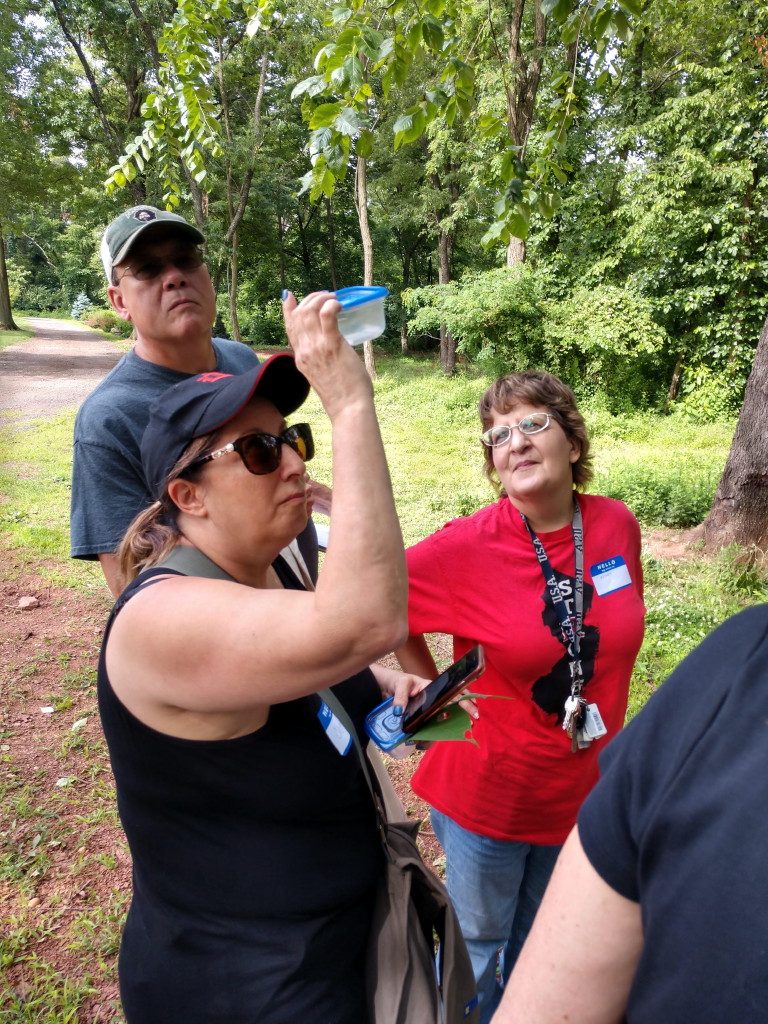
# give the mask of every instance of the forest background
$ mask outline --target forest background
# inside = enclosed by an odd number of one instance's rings
[[[387,352],[440,353],[445,373],[470,361],[491,372],[541,365],[563,376],[582,399],[598,400],[610,413],[643,409],[675,411],[702,421],[739,412],[766,310],[768,139],[766,5],[754,0],[626,0],[520,0],[459,4],[441,0],[384,7],[281,3],[52,0],[30,4],[9,0],[0,15],[2,73],[0,130],[0,326],[13,326],[4,291],[15,310],[89,313],[96,326],[120,330],[107,310],[97,244],[105,223],[129,204],[171,205],[205,228],[208,261],[220,300],[216,332],[261,345],[283,342],[278,295],[370,281],[389,287],[388,332],[378,344]]]
[[[218,299],[217,333],[247,340],[261,351],[284,344],[279,294],[368,282],[388,287],[387,331],[367,353],[407,542],[490,500],[479,467],[475,403],[496,373],[537,365],[559,374],[573,387],[585,412],[598,455],[596,491],[625,499],[644,525],[647,633],[633,682],[631,714],[686,653],[727,615],[766,596],[766,575],[753,552],[728,547],[711,558],[676,534],[675,559],[648,542],[662,528],[678,530],[703,522],[714,500],[732,520],[740,506],[721,476],[733,435],[749,507],[747,540],[768,541],[768,334],[767,329],[768,5],[758,0],[408,0],[340,6],[260,0],[4,0],[0,16],[0,344],[14,342],[22,314],[77,316],[98,329],[120,333],[125,325],[108,310],[98,246],[105,224],[130,204],[170,205],[201,226]],[[119,1022],[114,958],[129,891],[129,871],[95,707],[93,668],[105,607],[70,622],[75,594],[102,597],[98,572],[66,558],[72,415],[0,438],[0,527],[9,569],[5,601],[30,564],[45,567],[51,634],[22,633],[9,651],[3,703],[15,718],[1,733],[0,887],[10,909],[2,921],[0,963],[9,985],[0,999],[0,1020]],[[317,402],[310,410],[323,451],[328,439]],[[318,456],[317,477],[327,480],[331,467]]]

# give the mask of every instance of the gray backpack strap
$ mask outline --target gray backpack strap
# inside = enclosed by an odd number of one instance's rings
[[[195,547],[188,545],[177,545],[164,559],[153,568],[168,568],[173,569],[185,575],[225,580],[233,582],[238,582],[204,554]]]

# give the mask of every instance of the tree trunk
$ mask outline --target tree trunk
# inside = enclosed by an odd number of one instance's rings
[[[236,230],[232,236],[230,257],[231,277],[229,285],[229,297],[230,313],[232,329],[232,336],[234,340],[240,342],[242,338],[240,333],[237,309],[238,283],[238,234]]]
[[[675,400],[679,391],[679,387],[682,374],[685,357],[685,351],[681,351],[677,358],[670,384],[663,408],[663,413],[668,415],[671,403]]]
[[[724,471],[715,496],[713,507],[703,524],[703,531],[706,549],[713,551],[731,544],[768,551],[768,319],[765,320],[756,352],[752,370],[747,383],[745,397]]]
[[[364,257],[363,276],[363,284],[369,286],[373,284],[373,246],[368,217],[367,194],[366,162],[364,158],[358,158],[356,174],[355,191],[355,201],[358,214],[359,225]],[[366,368],[372,380],[377,379],[377,374],[373,346],[373,341],[364,341],[363,348]]]
[[[506,95],[508,136],[513,145],[520,148],[520,153],[524,154],[532,122],[543,64],[544,47],[546,43],[546,20],[541,8],[541,0],[535,0],[534,5],[532,45],[527,53],[523,48],[523,30],[522,26],[526,0],[513,0],[509,14],[506,65],[503,69]],[[524,240],[512,238],[508,246],[506,261],[508,268],[524,262],[526,249]]]
[[[513,267],[521,264],[525,261],[526,251],[526,244],[524,240],[512,236],[507,248],[506,261],[507,267]]]
[[[287,286],[285,251],[285,223],[279,211],[277,217],[278,227],[279,249],[279,261],[280,271],[281,291],[286,290]]]
[[[9,288],[2,223],[0,223],[0,330],[13,331],[19,330],[12,317],[11,304]]]
[[[402,281],[402,290],[405,291],[410,285],[410,272],[412,256],[412,250],[401,243]],[[404,307],[402,307],[400,332],[401,348],[402,354],[407,354],[408,350],[408,334],[407,319]]]
[[[338,287],[336,269],[335,246],[335,237],[333,211],[332,199],[326,196],[325,201],[328,232],[328,250],[331,290],[336,291]]]
[[[447,378],[453,374],[455,366],[455,351],[456,343],[454,338],[446,329],[442,323],[440,329],[440,358],[442,371]],[[450,259],[451,237],[449,232],[440,230],[438,237],[438,252],[439,284],[449,284],[451,279],[450,268]]]

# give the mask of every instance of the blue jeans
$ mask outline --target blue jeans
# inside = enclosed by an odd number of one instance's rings
[[[493,839],[467,831],[446,815],[431,809],[432,827],[446,855],[446,886],[457,913],[472,963],[480,1002],[480,1024],[488,1024],[500,1000],[503,986],[508,979],[534,918],[561,847]]]

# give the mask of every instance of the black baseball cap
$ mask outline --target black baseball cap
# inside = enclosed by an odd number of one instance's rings
[[[158,397],[150,406],[149,421],[141,441],[141,459],[148,488],[156,499],[162,498],[169,473],[192,440],[210,433],[222,427],[231,420],[257,395],[271,401],[282,415],[286,416],[301,406],[308,396],[310,386],[306,377],[299,371],[292,354],[277,354],[245,373],[236,375],[208,372],[190,378],[174,385]]]

